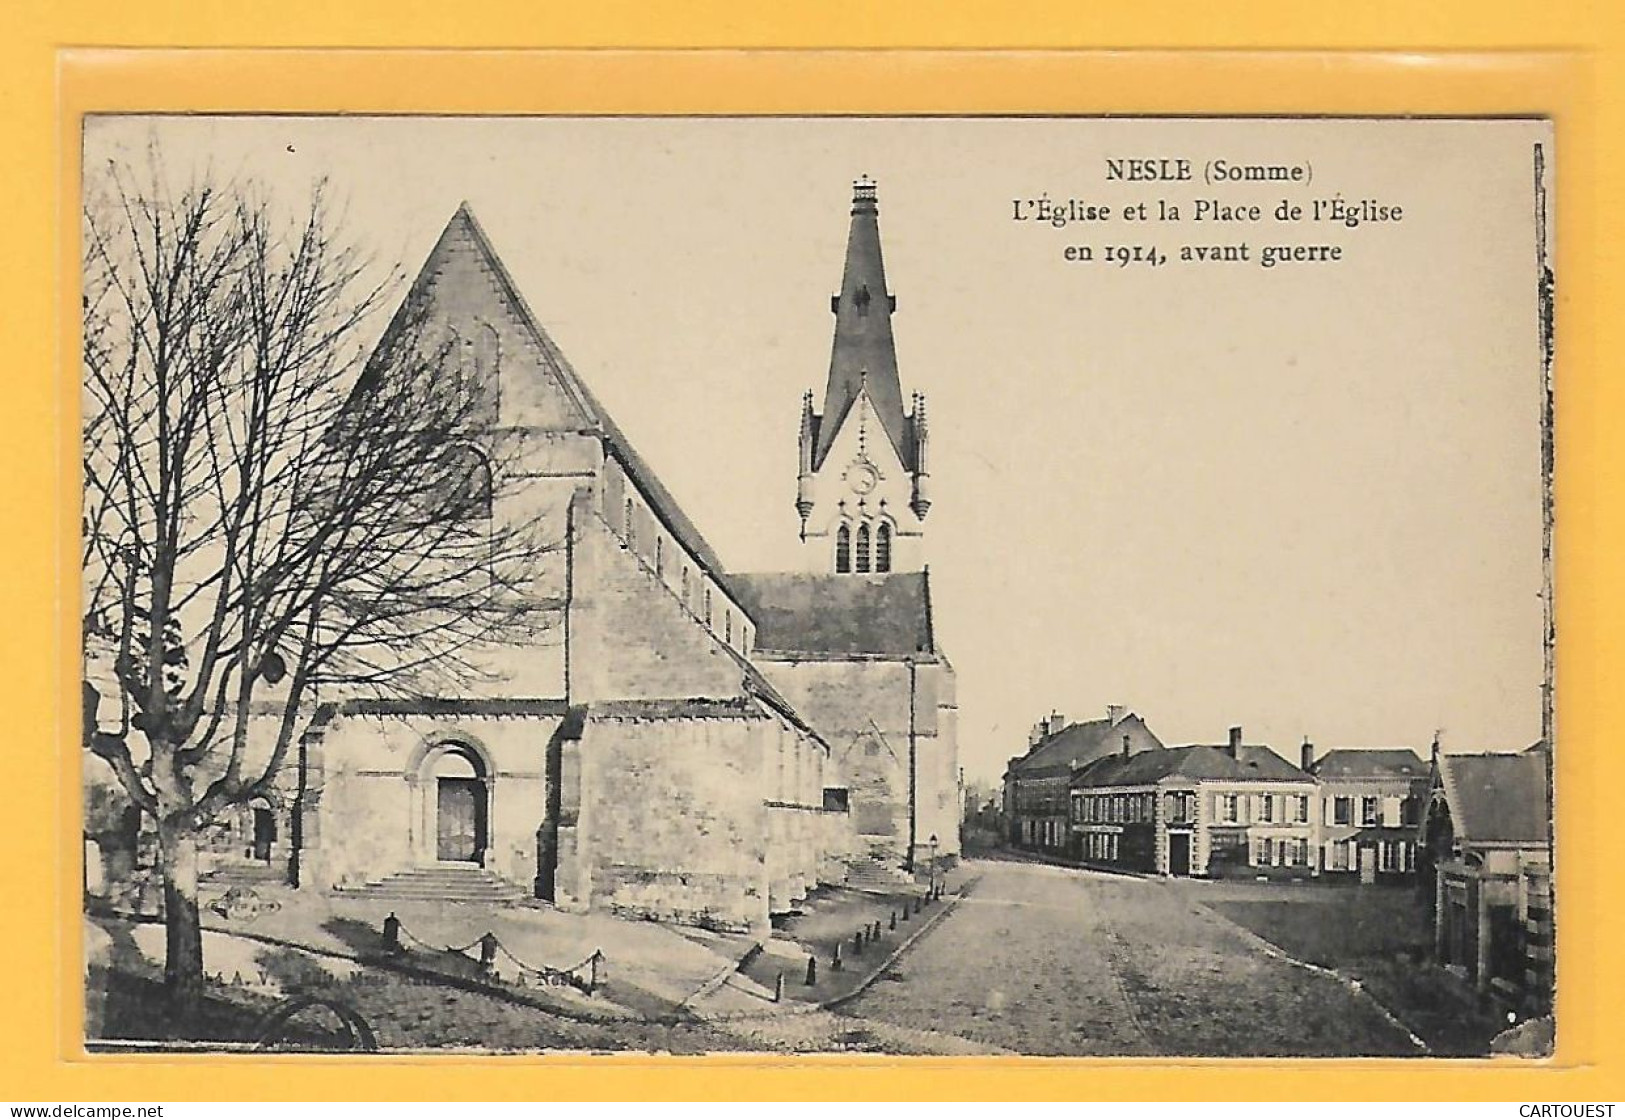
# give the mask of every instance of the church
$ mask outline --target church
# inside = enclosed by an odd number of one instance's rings
[[[844,273],[833,300],[834,338],[821,413],[808,392],[801,406],[796,484],[803,561],[799,572],[731,572],[542,327],[466,203],[450,220],[405,296],[443,336],[466,341],[494,407],[490,437],[517,448],[518,499],[556,525],[562,545],[536,583],[559,607],[547,639],[503,653],[499,678],[476,694],[410,701],[340,700],[322,707],[275,799],[222,826],[213,856],[223,871],[248,862],[291,877],[299,888],[389,897],[540,899],[558,906],[727,929],[761,930],[816,888],[860,875],[903,879],[918,866],[959,853],[959,778],[954,670],[936,640],[924,536],[930,505],[928,432],[923,394],[904,399],[892,330],[896,302],[885,282],[875,184],[854,185]]]

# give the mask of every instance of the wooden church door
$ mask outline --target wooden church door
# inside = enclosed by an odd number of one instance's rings
[[[483,783],[475,778],[443,778],[438,778],[438,817],[437,858],[445,861],[478,862],[484,846],[484,824]]]

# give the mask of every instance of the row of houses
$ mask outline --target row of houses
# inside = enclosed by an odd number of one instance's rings
[[[1018,847],[1111,869],[1171,876],[1352,876],[1368,881],[1411,875],[1417,870],[1417,829],[1428,794],[1429,766],[1411,749],[1338,749],[1317,756],[1313,744],[1303,743],[1296,766],[1266,745],[1245,743],[1241,727],[1231,728],[1226,743],[1165,746],[1139,715],[1113,705],[1103,719],[1072,723],[1053,713],[1034,728],[1026,755],[1012,759],[1004,777],[1007,839]]]
[[[1510,1004],[1538,1006],[1550,996],[1552,976],[1550,753],[1544,741],[1520,752],[1442,753],[1436,739],[1426,761],[1412,748],[1342,748],[1320,753],[1306,740],[1295,763],[1266,745],[1246,743],[1241,727],[1232,727],[1225,743],[1166,746],[1137,714],[1113,705],[1102,719],[1071,723],[1055,712],[1033,727],[1026,754],[1011,759],[1003,778],[1002,825],[1007,841],[1018,848],[1100,869],[1159,876],[1409,883],[1419,890],[1432,913],[1436,959],[1483,990],[1498,990]]]

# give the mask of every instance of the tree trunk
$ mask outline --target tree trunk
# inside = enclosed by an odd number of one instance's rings
[[[200,1004],[203,992],[203,964],[198,879],[197,838],[193,829],[181,824],[161,823],[159,827],[160,868],[164,878],[164,909],[166,933],[165,985],[174,1013],[183,1017],[194,1013]]]

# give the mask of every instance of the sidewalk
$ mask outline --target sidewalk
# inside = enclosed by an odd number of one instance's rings
[[[896,892],[870,892],[841,887],[821,887],[802,904],[801,912],[776,923],[775,934],[741,962],[736,972],[689,1005],[704,1017],[758,1014],[795,1014],[823,1008],[847,998],[884,977],[887,964],[900,948],[945,914],[974,876],[957,867],[940,877],[945,897],[927,901],[924,882],[915,889],[901,884]],[[859,947],[857,936],[860,930],[873,931],[878,922],[878,941],[866,933]],[[809,957],[816,962],[809,985]],[[775,1002],[774,995],[782,983],[782,1001]],[[837,945],[840,953],[840,967],[835,964]]]

